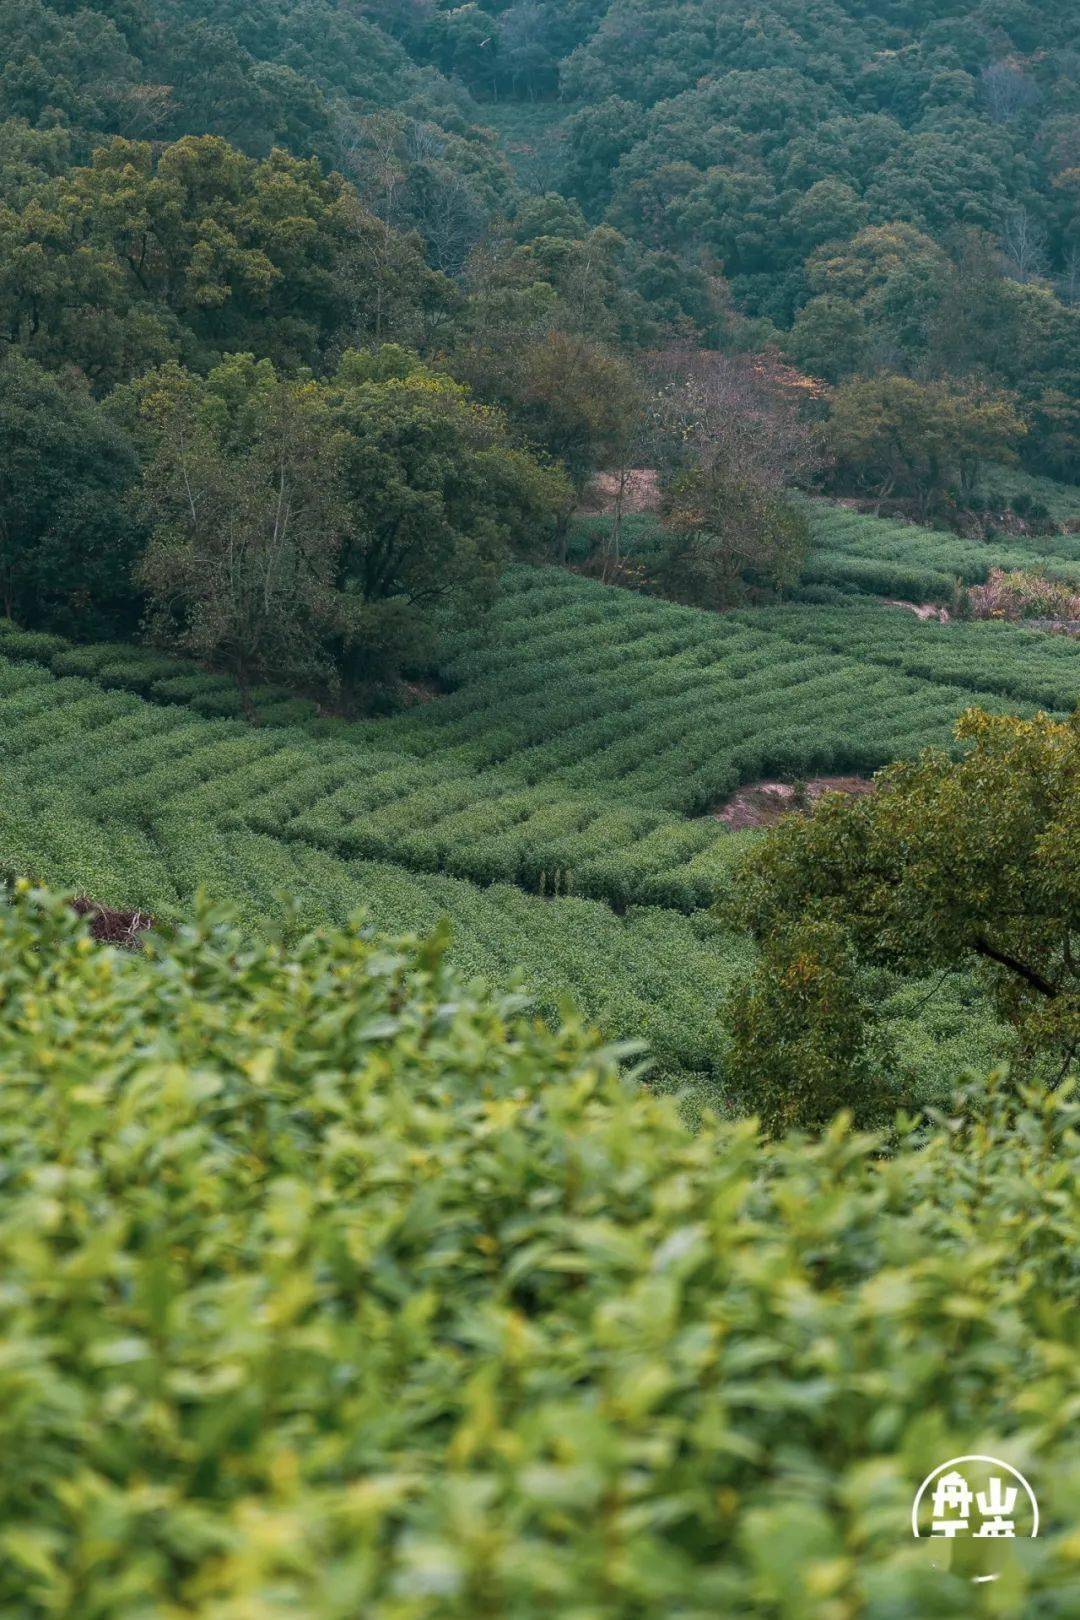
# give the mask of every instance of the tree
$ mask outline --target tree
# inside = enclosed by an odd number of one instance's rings
[[[235,673],[242,683],[259,676],[332,687],[395,678],[403,665],[423,659],[431,643],[435,609],[450,602],[475,611],[491,598],[500,570],[513,550],[542,546],[568,496],[564,477],[515,446],[499,412],[473,404],[464,388],[397,347],[346,352],[335,375],[324,383],[281,378],[269,362],[238,354],[213,370],[204,382],[173,366],[118,394],[112,408],[142,440],[146,455],[140,501],[152,533],[140,574],[151,600],[150,622],[156,638]]]
[[[787,352],[802,367],[812,375],[833,383],[860,370],[869,352],[870,332],[860,309],[851,299],[839,296],[820,295],[809,300],[798,313],[786,343]]]
[[[739,870],[732,912],[749,927],[762,949],[761,964],[726,1013],[734,1041],[731,1069],[751,1099],[763,1089],[770,1118],[823,1119],[836,1107],[836,1094],[817,1085],[796,1089],[786,1104],[783,1091],[808,1060],[807,1074],[821,1076],[819,1056],[831,1047],[849,1101],[857,1098],[872,1072],[873,1008],[863,995],[861,975],[876,968],[918,977],[976,966],[987,978],[1001,1013],[1015,1027],[1020,1054],[1043,1059],[1060,1078],[1080,1050],[1080,716],[1064,722],[1041,714],[1027,721],[969,710],[956,727],[962,758],[935,749],[878,775],[876,793],[860,797],[826,796],[811,816],[792,816],[775,829]],[[872,1113],[883,1099],[863,1089],[861,1110]]]
[[[775,492],[812,481],[820,463],[819,434],[807,420],[802,406],[814,392],[812,380],[787,371],[772,357],[701,353],[691,349],[672,348],[653,358],[649,373],[657,393],[653,406],[657,454],[667,479],[697,467],[717,468],[734,481],[741,480]]]
[[[891,354],[915,362],[927,350],[928,330],[951,278],[950,260],[941,246],[913,227],[898,221],[859,230],[848,242],[822,245],[806,261],[806,280],[812,292],[855,309],[863,322],[873,352]],[[815,302],[815,313],[806,320],[816,320],[819,307]]]
[[[653,365],[652,435],[659,467],[664,513],[671,536],[656,573],[662,589],[676,599],[715,609],[731,605],[750,588],[783,589],[795,582],[810,539],[804,514],[787,498],[790,485],[812,479],[817,463],[816,431],[803,420],[798,390],[789,386],[782,367],[766,360],[672,350],[656,358]]]
[[[1019,69],[1003,60],[984,67],[980,76],[980,83],[991,119],[996,123],[1008,123],[1037,104],[1040,98],[1037,84]]]
[[[0,349],[0,608],[21,623],[85,637],[111,637],[130,633],[138,619],[140,598],[130,575],[142,536],[124,501],[137,472],[132,444],[75,379],[57,380],[29,359],[9,349]]]
[[[811,540],[806,516],[781,495],[715,464],[680,473],[667,492],[663,508],[672,536],[656,571],[661,590],[674,599],[707,609],[722,609],[741,599],[749,588],[783,589],[796,583]]]
[[[871,490],[880,501],[894,495],[911,498],[924,521],[954,482],[963,498],[971,497],[985,463],[1015,461],[1016,449],[1026,430],[1009,396],[973,384],[963,385],[948,381],[922,382],[895,374],[843,383],[834,393],[827,437],[838,464],[838,477],[852,486]]]
[[[478,393],[497,400],[524,435],[542,454],[562,464],[569,478],[558,532],[564,558],[569,514],[595,469],[625,465],[640,409],[639,384],[628,362],[611,348],[584,335],[544,327],[542,320],[539,331],[516,331],[513,322],[489,332],[486,343],[478,337],[455,358],[455,370],[472,383]]]
[[[1043,222],[1026,206],[1018,205],[1008,210],[1001,225],[1001,247],[1008,273],[1023,282],[1044,276],[1048,266],[1047,252],[1048,234]]]
[[[386,110],[359,116],[339,108],[337,119],[339,166],[356,187],[363,204],[390,234],[417,232],[424,243],[428,262],[440,271],[457,276],[482,235],[494,210],[506,202],[510,187],[509,168],[493,146],[485,149],[433,121]]]
[[[339,623],[335,590],[336,564],[345,524],[338,489],[335,443],[325,403],[315,384],[282,381],[268,362],[237,355],[214,371],[205,385],[175,369],[144,380],[137,392],[143,421],[156,427],[157,445],[143,472],[139,503],[152,535],[138,575],[150,598],[150,627],[154,639],[235,674],[242,686],[257,676],[307,683],[331,679],[334,671],[326,652],[327,636]]]
[[[367,642],[377,627],[391,624],[415,642],[430,628],[433,608],[449,602],[475,610],[491,598],[501,568],[512,552],[541,549],[571,497],[565,477],[515,445],[501,412],[474,404],[463,386],[421,364],[414,355],[392,348],[370,353],[347,353],[327,389],[330,419],[338,436],[340,489],[345,508],[345,540],[338,563],[337,581],[354,617],[344,618],[337,644],[343,668],[355,675],[368,668]]]
[[[866,224],[866,207],[852,187],[836,179],[816,181],[792,208],[791,220],[800,250],[804,254],[816,249],[823,243],[846,241]]]
[[[117,140],[96,152],[92,164],[40,185],[15,209],[0,204],[0,330],[46,365],[78,365],[101,392],[172,356],[207,369],[229,350],[246,350],[285,366],[323,363],[346,338],[415,336],[455,299],[451,285],[425,265],[419,242],[387,229],[366,210],[341,175],[323,176],[315,160],[301,161],[279,150],[257,163],[218,137],[179,140],[156,155],[149,144]]]
[[[610,201],[614,172],[621,157],[632,147],[643,131],[644,121],[640,108],[626,99],[614,96],[572,114],[565,124],[565,165],[563,183],[566,191],[592,210],[601,209]]]

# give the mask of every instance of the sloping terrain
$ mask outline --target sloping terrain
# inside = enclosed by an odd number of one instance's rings
[[[708,910],[754,832],[731,833],[709,813],[735,788],[769,775],[796,783],[817,772],[869,771],[931,743],[949,744],[954,718],[973,702],[998,711],[1071,710],[1080,687],[1080,651],[1073,642],[997,623],[920,624],[898,611],[851,599],[829,607],[796,604],[717,617],[610,588],[551,569],[512,570],[492,618],[447,636],[441,673],[448,695],[384,721],[316,719],[313,704],[263,702],[260,726],[217,715],[239,701],[230,683],[134,647],[79,648],[7,628],[0,639],[0,736],[3,740],[3,866],[115,903],[178,919],[189,914],[197,890],[231,902],[258,932],[342,920],[361,905],[380,928],[427,930],[449,917],[458,964],[502,984],[517,978],[549,1016],[569,997],[610,1035],[646,1038],[665,1078],[718,1081],[724,1060],[716,1010],[749,948]],[[972,1030],[970,986],[950,984],[913,1017],[922,997],[902,992],[895,1004],[897,1034],[913,1069],[923,1073],[993,1056],[994,1026]],[[305,724],[274,725],[273,715],[307,717]]]
[[[840,589],[916,601],[951,602],[958,586],[983,584],[992,569],[1025,570],[1036,568],[1050,578],[1080,587],[1080,534],[1008,535],[992,540],[971,539],[899,521],[881,519],[823,501],[808,501],[814,545],[803,571],[803,582],[812,585],[834,586]]]

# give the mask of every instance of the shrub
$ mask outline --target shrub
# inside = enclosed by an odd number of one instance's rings
[[[1034,571],[1019,571],[1008,573],[994,568],[985,585],[968,590],[966,601],[971,617],[979,619],[1002,619],[1016,621],[1033,618],[1054,618],[1066,620],[1080,620],[1080,588],[1048,577]]]
[[[9,620],[0,618],[0,652],[4,657],[36,661],[48,664],[54,657],[68,649],[70,645],[63,637],[44,631],[24,631]]]
[[[0,913],[1,1368],[0,1607],[20,1620],[128,1620],[145,1615],[451,1620],[742,1615],[804,1620],[1073,1614],[1080,1479],[1073,1434],[1076,1336],[1074,1239],[1080,1214],[1080,1111],[1070,1090],[1010,1101],[996,1085],[976,1087],[920,1145],[905,1125],[889,1156],[840,1118],[821,1138],[760,1143],[750,1122],[685,1127],[675,1106],[620,1078],[612,1058],[573,1024],[554,1034],[453,979],[438,947],[366,939],[354,929],[304,939],[292,952],[252,945],[206,914],[146,955],[101,950],[60,903],[24,891]],[[1032,1477],[1044,1516],[1039,1541],[1011,1544],[1006,1575],[984,1590],[949,1568],[956,1544],[913,1545],[907,1525],[914,1486],[945,1457],[991,1449]]]

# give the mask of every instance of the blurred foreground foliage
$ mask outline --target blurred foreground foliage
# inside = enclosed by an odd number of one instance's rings
[[[1072,1088],[1011,1098],[996,1079],[958,1100],[955,1116],[900,1126],[888,1145],[837,1120],[822,1136],[762,1143],[752,1121],[685,1128],[675,1102],[649,1095],[573,1021],[555,1034],[453,977],[440,941],[388,943],[353,929],[311,936],[293,950],[248,942],[212,913],[138,954],[96,947],[62,902],[22,887],[0,911],[0,1610],[7,1617],[382,1620],[756,1615],[806,1620],[988,1615],[1067,1616],[1080,1611],[1080,1468],[1076,1448],[1078,1112]],[[956,1544],[913,1542],[907,1517],[917,1482],[951,1455],[1001,1453],[1033,1479],[1045,1533],[1013,1547],[1002,1579],[978,1588],[948,1566]]]

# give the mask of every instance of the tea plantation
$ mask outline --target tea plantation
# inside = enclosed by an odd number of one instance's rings
[[[128,1620],[181,1615],[207,1620],[435,1620],[767,1616],[775,1620],[1065,1620],[1080,1609],[1074,1237],[1080,1216],[1080,1112],[1071,1091],[1013,1101],[983,1079],[940,1128],[883,1145],[838,1121],[822,1138],[761,1143],[751,1122],[684,1124],[674,1104],[630,1083],[574,1022],[552,1034],[496,999],[469,994],[432,946],[381,944],[330,929],[282,951],[196,915],[171,943],[128,954],[93,946],[63,904],[25,891],[0,911],[0,1456],[0,1611],[28,1620]],[[943,1459],[991,1446],[1034,1480],[1044,1517],[1038,1540],[914,1542],[908,1520],[915,1485]]]
[[[984,584],[991,570],[1020,571],[1035,569],[1057,581],[1080,586],[1080,496],[1075,488],[1009,470],[993,475],[1011,493],[1007,498],[1027,512],[1033,507],[1048,514],[1050,532],[1042,533],[1037,523],[1030,532],[1000,533],[993,538],[974,539],[900,520],[880,518],[828,500],[805,497],[799,502],[810,526],[811,548],[802,568],[797,595],[814,602],[860,595],[890,598],[905,602],[953,605],[960,587]],[[666,542],[665,530],[656,514],[636,513],[623,518],[621,552],[650,575]],[[608,514],[576,519],[571,536],[571,554],[579,564],[611,543],[612,518]],[[1005,506],[1006,495],[994,497]]]
[[[446,634],[440,673],[445,695],[392,718],[352,723],[317,717],[314,705],[267,688],[250,695],[256,727],[231,681],[130,645],[80,647],[7,627],[0,631],[0,730],[4,738],[3,867],[166,919],[188,916],[198,890],[232,903],[245,926],[264,933],[343,920],[361,904],[379,928],[428,930],[449,917],[458,966],[502,986],[520,977],[548,1018],[569,999],[611,1035],[647,1039],[663,1083],[701,1087],[722,1100],[724,1053],[716,1010],[747,962],[747,944],[711,910],[756,832],[732,833],[709,813],[741,784],[774,775],[793,782],[816,773],[867,772],[931,743],[949,744],[954,719],[970,704],[1022,713],[1072,710],[1080,685],[1076,642],[997,623],[920,624],[902,612],[852,597],[715,616],[604,586],[555,569],[513,569],[491,620]],[[928,995],[887,985],[898,1057],[917,1096],[941,1096],[964,1065],[985,1066],[1002,1052],[1004,1037],[968,983],[950,979]]]
[[[1080,534],[1008,535],[989,541],[969,539],[897,521],[883,520],[823,502],[808,502],[814,546],[803,572],[804,583],[918,602],[950,603],[959,585],[984,584],[991,569],[1022,570],[1036,567],[1045,575],[1075,586],[1080,585]]]

